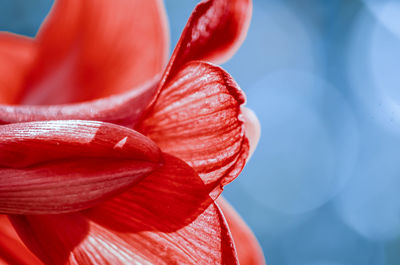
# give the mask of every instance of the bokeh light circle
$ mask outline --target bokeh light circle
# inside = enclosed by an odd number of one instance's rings
[[[281,1],[272,0],[265,2],[259,2],[255,3],[251,24],[247,36],[246,40],[238,51],[231,60],[223,65],[242,87],[245,91],[257,81],[267,74],[277,71],[289,69],[300,69],[312,71],[320,70],[322,66],[319,62],[321,55],[321,48],[315,32],[305,24],[298,14],[291,9]],[[243,69],[243,65],[249,66]]]
[[[400,149],[394,149],[393,146],[399,146],[400,140],[398,137],[389,137],[378,131],[364,136],[362,142],[367,143],[371,143],[363,148],[363,153],[360,157],[355,176],[341,195],[336,202],[338,211],[346,223],[360,234],[371,240],[385,241],[394,239],[400,235],[400,202],[399,198],[400,177],[399,179],[400,165],[398,159],[400,156]]]
[[[336,89],[314,74],[294,71],[281,71],[267,76],[247,92],[248,99],[260,120],[262,128],[262,136],[257,150],[251,160],[259,166],[253,170],[249,167],[246,171],[246,181],[244,185],[249,193],[266,206],[284,213],[302,213],[312,210],[326,202],[343,187],[352,172],[357,151],[357,131],[351,110],[342,96]]]
[[[400,66],[400,35],[396,35],[387,25],[382,22],[385,18],[383,13],[372,8],[372,4],[368,4],[370,8],[360,13],[353,28],[349,44],[347,57],[348,59],[348,67],[347,76],[352,92],[355,104],[361,117],[368,122],[372,122],[385,129],[391,131],[400,132],[400,94],[399,90],[400,78],[399,72]],[[390,26],[393,30],[394,25]]]
[[[371,240],[385,241],[393,239],[400,235],[400,202],[397,197],[400,192],[400,165],[399,161],[400,153],[400,94],[399,90],[400,78],[400,36],[397,31],[400,25],[394,22],[393,13],[399,12],[397,4],[392,1],[365,1],[368,9],[360,13],[354,27],[352,37],[350,41],[348,57],[349,63],[348,79],[351,85],[354,100],[361,122],[360,129],[363,133],[360,141],[362,146],[354,177],[336,203],[338,211],[346,223],[360,234]],[[387,6],[392,6],[396,8],[388,12]]]
[[[400,37],[400,19],[399,21],[400,13],[400,2],[397,0],[362,0],[370,13],[379,21],[381,25],[385,27],[394,34]]]

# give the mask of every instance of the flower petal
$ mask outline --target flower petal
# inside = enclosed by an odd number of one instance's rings
[[[28,71],[31,67],[36,51],[36,47],[34,41],[28,38],[8,33],[0,32],[0,104],[10,104],[15,103],[23,84],[23,81]]]
[[[9,221],[6,215],[0,215],[0,264],[5,264],[34,265],[39,265],[43,264],[24,244],[19,238],[13,227]]]
[[[156,162],[160,161],[160,152],[158,147],[148,138],[133,130],[123,127],[107,123],[91,121],[68,120],[70,121],[56,121],[34,122],[4,125],[0,127],[0,167],[20,168],[32,166],[38,164],[60,160],[94,158],[104,158],[126,160],[138,160],[152,162]]]
[[[54,120],[94,120],[112,123],[132,128],[140,119],[143,115],[144,111],[148,106],[155,94],[159,80],[159,75],[155,79],[150,81],[142,86],[130,91],[118,95],[114,95],[106,98],[79,103],[43,106],[41,105],[10,105],[0,104],[0,124],[4,124],[35,121]]]
[[[84,0],[57,0],[44,24],[38,34],[39,53],[33,69],[27,81],[25,94],[21,99],[22,104],[55,104],[77,102],[99,98],[126,91],[144,83],[162,71],[168,57],[168,33],[166,16],[162,0]]]
[[[227,221],[230,230],[232,234],[238,255],[240,265],[266,265],[262,250],[257,240],[254,235],[250,229],[230,204],[220,196],[217,201],[217,203],[220,207]]]
[[[132,130],[111,124],[89,121],[50,121],[13,124],[0,126],[0,212],[10,214],[50,214],[75,211],[90,207],[130,187],[159,167],[161,160],[160,152],[157,146],[147,138]]]
[[[257,117],[254,112],[250,109],[245,107],[242,107],[241,109],[244,119],[245,133],[249,141],[249,145],[250,147],[248,161],[256,149],[261,133],[261,126],[259,121]]]
[[[209,195],[210,190],[203,182],[194,170],[184,162],[179,159],[164,153],[163,156],[163,166],[126,192],[117,197],[105,202],[99,206],[88,210],[86,215],[97,222],[112,229],[123,230],[155,230],[166,232],[172,232],[188,224],[206,208],[212,201]],[[109,215],[118,217],[109,222]],[[131,218],[131,213],[135,213]]]
[[[186,63],[193,60],[209,61],[216,63],[222,63],[231,57],[239,47],[244,39],[249,25],[252,11],[252,4],[251,0],[205,0],[198,4],[189,19],[172,55],[163,79],[165,83],[170,78]]]
[[[237,264],[236,255],[231,237],[223,217],[219,210],[208,196],[208,190],[194,171],[190,167],[180,160],[168,155],[164,155],[165,165],[127,192],[102,205],[84,212],[64,215],[42,216],[13,216],[12,220],[18,232],[29,247],[47,264],[64,264],[67,260],[71,264],[226,264]]]
[[[249,147],[241,115],[241,106],[245,101],[244,95],[230,76],[225,71],[218,67],[210,64],[198,62],[191,62],[184,67],[169,83],[161,92],[155,104],[140,125],[139,130],[156,142],[161,149],[187,162],[202,178],[205,183],[216,188],[213,198],[222,191],[223,186],[237,177],[243,167],[248,156]]]

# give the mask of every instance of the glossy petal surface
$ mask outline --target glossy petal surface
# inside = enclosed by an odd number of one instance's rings
[[[165,65],[168,53],[168,35],[165,11],[161,0],[117,0],[113,1],[103,0],[57,0],[38,34],[37,41],[39,46],[38,55],[25,85],[25,91],[19,101],[24,104],[55,104],[77,102],[103,97],[129,90],[151,79],[162,70]]]
[[[19,233],[30,248],[47,264],[62,264],[68,261],[73,264],[237,264],[236,255],[230,235],[219,208],[215,206],[208,196],[208,190],[194,171],[187,165],[178,159],[164,154],[164,166],[154,173],[147,177],[127,192],[100,206],[84,212],[65,215],[41,216],[13,216],[12,220]]]
[[[31,67],[36,51],[36,47],[34,41],[28,38],[19,36],[9,33],[0,32],[0,104],[12,104],[16,102],[22,87],[25,78]]]
[[[241,265],[265,265],[264,255],[260,246],[257,240],[254,235],[250,229],[244,221],[229,203],[220,196],[217,201],[227,221],[230,230],[232,234],[238,255],[239,261]]]
[[[194,168],[206,184],[216,188],[216,195],[221,191],[223,186],[233,180],[240,172],[243,167],[248,154],[249,147],[247,138],[245,136],[240,106],[245,102],[244,95],[233,80],[225,71],[218,67],[210,64],[198,62],[192,62],[184,67],[169,83],[162,91],[151,111],[144,120],[139,129],[159,145],[162,150],[180,158]]]
[[[161,162],[159,149],[152,141],[136,132],[127,128],[105,123],[89,121],[50,121],[48,122],[37,122],[6,125],[0,127],[0,211],[9,214],[44,214],[74,211],[90,207],[132,186],[145,176],[156,170]]]

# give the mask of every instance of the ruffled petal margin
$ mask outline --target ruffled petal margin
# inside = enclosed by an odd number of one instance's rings
[[[133,130],[112,124],[90,121],[50,121],[46,122],[37,122],[13,124],[0,126],[0,212],[8,214],[53,214],[81,210],[95,205],[129,188],[143,178],[156,170],[162,162],[159,148],[149,139]]]
[[[224,186],[238,176],[245,164],[249,151],[249,145],[245,133],[245,129],[240,107],[245,101],[244,95],[232,78],[221,68],[207,63],[199,62],[191,62],[184,66],[161,92],[157,100],[140,125],[138,130],[156,142],[163,151],[171,154],[181,159],[193,167],[207,185],[211,186],[215,189],[212,195],[215,199],[222,190]]]
[[[240,265],[266,265],[262,250],[257,240],[251,230],[239,215],[229,203],[221,196],[217,199],[217,203],[220,207],[227,221],[230,230],[232,234],[238,255]]]
[[[39,50],[31,72],[25,84],[25,90],[20,100],[20,104],[59,104],[77,102],[95,99],[126,91],[141,85],[161,72],[167,60],[169,39],[167,25],[167,20],[162,0],[84,0],[57,0],[36,38]]]
[[[37,216],[11,216],[12,221],[18,233],[30,249],[46,264],[63,264],[67,261],[71,264],[225,264],[237,264],[237,256],[229,230],[220,210],[208,196],[208,189],[194,171],[185,163],[174,157],[164,154],[164,166],[144,179],[127,192],[99,206],[83,212],[63,215]]]

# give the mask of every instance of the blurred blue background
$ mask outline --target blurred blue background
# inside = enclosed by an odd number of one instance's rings
[[[222,66],[232,75],[247,94],[249,107],[257,113],[262,125],[262,136],[257,150],[239,178],[227,187],[224,193],[253,230],[262,245],[268,265],[400,265],[400,0],[254,0],[253,17],[247,39],[234,57]],[[51,0],[0,0],[0,30],[7,30],[33,36],[51,6]],[[165,0],[170,21],[172,48],[176,43],[190,13],[197,1],[191,0]]]

